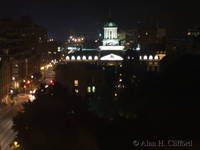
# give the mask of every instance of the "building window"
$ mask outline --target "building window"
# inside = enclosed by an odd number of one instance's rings
[[[92,60],[92,56],[89,56],[88,59],[91,60]]]
[[[147,56],[146,55],[142,58],[145,60],[147,60]]]
[[[153,58],[156,60],[160,59],[159,58],[157,55]]]
[[[75,56],[73,56],[72,55],[71,60],[75,60]]]
[[[92,92],[95,93],[96,89],[94,85],[92,88]]]
[[[66,56],[66,60],[69,60],[70,59],[69,56]]]
[[[86,56],[84,56],[83,55],[82,60],[86,60]]]
[[[79,56],[77,56],[77,60],[81,60],[81,57]]]
[[[151,54],[149,57],[149,60],[153,60],[153,56]]]
[[[78,80],[74,80],[74,86],[78,86],[79,85]]]
[[[98,60],[98,56],[95,56],[94,59],[97,60]]]
[[[75,89],[75,93],[77,93],[78,95],[79,91],[78,89],[77,89]]]
[[[91,87],[89,85],[87,88],[87,92],[90,93],[91,93]]]

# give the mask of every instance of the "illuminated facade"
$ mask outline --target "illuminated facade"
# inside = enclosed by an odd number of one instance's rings
[[[105,24],[104,27],[104,38],[102,42],[104,44],[98,48],[101,50],[124,50],[124,46],[120,46],[118,36],[118,28],[116,24],[112,22],[109,22]]]
[[[63,60],[67,63],[78,63],[78,62],[95,64],[112,65],[121,65],[123,61],[129,61],[133,62],[134,61],[138,61],[143,62],[147,64],[147,70],[153,70],[150,68],[158,68],[158,62],[167,54],[163,51],[157,51],[153,52],[146,50],[140,50],[142,49],[140,44],[139,43],[135,49],[125,49],[125,47],[121,45],[120,46],[120,41],[118,38],[118,28],[116,24],[112,22],[109,22],[104,25],[104,38],[102,41],[102,46],[99,46],[99,48],[90,50],[85,49],[79,50],[73,50],[69,51],[67,55],[63,55]]]

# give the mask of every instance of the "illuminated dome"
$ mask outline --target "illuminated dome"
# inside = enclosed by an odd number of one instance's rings
[[[109,22],[105,24],[104,27],[117,27],[117,25],[113,22]]]

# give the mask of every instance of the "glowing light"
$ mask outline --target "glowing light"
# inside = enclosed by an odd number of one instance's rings
[[[148,57],[146,55],[142,58],[145,60],[147,60]]]
[[[139,56],[139,59],[142,60],[142,56]]]
[[[119,94],[115,93],[114,96],[117,97],[118,95]]]
[[[190,36],[191,34],[191,32],[188,32],[187,35]]]
[[[149,57],[149,60],[153,60],[153,56],[151,54]]]
[[[83,55],[82,60],[86,60],[86,56],[84,56]]]
[[[124,59],[122,57],[114,54],[110,54],[105,56],[104,56],[100,58],[100,60],[107,61],[121,61]]]
[[[32,81],[28,80],[27,79],[26,84],[30,84],[31,82]]]
[[[15,79],[15,77],[12,77],[13,82]]]
[[[72,55],[71,60],[75,60],[75,56],[73,56]]]
[[[12,90],[10,90],[10,93],[13,94],[15,92]]]
[[[88,59],[91,60],[92,60],[92,56],[89,56]]]
[[[141,48],[140,44],[138,44],[136,50],[139,51],[141,50]]]
[[[89,85],[87,89],[88,93],[91,93],[91,87]]]
[[[94,85],[92,88],[92,92],[95,93],[96,89]]]
[[[34,95],[29,95],[29,98],[32,103],[36,98]]]
[[[70,57],[68,56],[66,56],[66,60],[70,60]]]
[[[50,84],[54,84],[54,81],[52,80],[49,81]]]
[[[75,89],[75,93],[79,93],[79,90],[77,89]]]
[[[79,84],[78,80],[74,80],[74,86],[78,86]]]
[[[46,67],[41,67],[40,70],[44,70],[45,68]]]
[[[81,60],[81,57],[79,56],[77,56],[77,60]]]
[[[160,59],[159,58],[157,55],[153,58],[156,60]]]
[[[124,46],[99,46],[100,50],[124,50]]]
[[[94,60],[98,60],[98,56],[96,56],[95,55]]]

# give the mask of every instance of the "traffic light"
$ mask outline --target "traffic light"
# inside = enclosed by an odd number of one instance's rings
[[[52,86],[53,85],[55,84],[55,80],[49,80],[49,82]]]
[[[27,79],[26,84],[30,84],[31,82],[32,81],[28,80]]]

